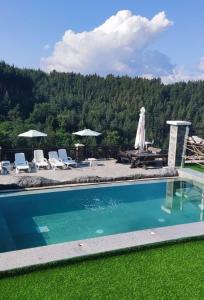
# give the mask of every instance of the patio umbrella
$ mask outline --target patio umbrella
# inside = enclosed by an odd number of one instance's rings
[[[29,130],[29,131],[22,133],[17,136],[22,137],[26,137],[30,138],[37,137],[43,137],[47,136],[47,134],[40,132],[36,130]]]
[[[102,134],[100,133],[89,129],[85,129],[77,132],[75,132],[71,134],[76,135],[84,137],[96,137]],[[85,147],[85,152],[86,152],[85,154],[87,158],[87,147]]]
[[[144,150],[145,142],[145,109],[143,106],[140,110],[140,116],[138,124],[136,136],[135,143],[135,149]]]
[[[82,136],[86,136],[86,137],[90,136],[91,137],[95,137],[101,135],[101,133],[88,129],[85,129],[77,132],[75,132],[71,134]]]
[[[39,131],[35,130],[29,130],[29,131],[22,133],[18,135],[19,137],[32,138],[45,137],[48,135],[45,133],[43,133]],[[33,142],[32,144],[32,150],[33,148]]]

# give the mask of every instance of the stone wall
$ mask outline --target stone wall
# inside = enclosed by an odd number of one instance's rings
[[[15,177],[11,184],[0,184],[0,190],[29,188],[38,187],[52,186],[70,184],[92,183],[113,182],[117,181],[134,180],[141,179],[156,178],[173,177],[178,176],[178,172],[177,172],[176,168],[166,167],[167,168],[155,169],[141,170],[141,172],[129,175],[110,177],[88,176],[81,176],[70,180],[60,181],[48,179],[43,177],[35,176],[21,176]]]

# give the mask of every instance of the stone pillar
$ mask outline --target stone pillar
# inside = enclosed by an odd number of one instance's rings
[[[184,161],[185,159],[186,147],[189,131],[189,127],[191,124],[191,122],[183,121],[166,121],[168,122],[166,123],[170,125],[170,137],[169,141],[168,162],[168,166],[172,167],[179,166],[183,167]]]

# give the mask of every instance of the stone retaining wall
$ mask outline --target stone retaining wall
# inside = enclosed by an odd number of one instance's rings
[[[134,180],[141,179],[154,178],[173,177],[178,176],[178,172],[175,168],[167,167],[166,168],[145,170],[146,172],[137,173],[129,175],[119,176],[106,177],[92,176],[82,176],[74,178],[69,180],[59,181],[42,177],[36,176],[22,176],[14,177],[12,182],[8,184],[0,184],[0,190],[26,188],[52,186],[70,184],[93,183],[111,182],[118,181]]]

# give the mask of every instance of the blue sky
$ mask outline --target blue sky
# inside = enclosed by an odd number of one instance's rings
[[[124,10],[129,10],[132,14],[136,16],[140,15],[146,18],[151,19],[160,12],[164,11],[168,20],[173,22],[173,25],[169,25],[162,33],[151,39],[144,51],[150,50],[152,51],[156,50],[167,56],[172,65],[185,68],[187,73],[196,73],[195,69],[204,55],[204,41],[203,37],[204,25],[203,10],[204,12],[204,0],[161,0],[111,0],[95,1],[91,0],[81,1],[77,0],[73,1],[65,0],[0,0],[0,59],[20,67],[32,67],[37,68],[42,67],[42,57],[47,57],[52,56],[54,47],[57,42],[61,41],[66,30],[70,29],[78,33],[85,31],[89,32],[103,24],[106,20],[119,11]],[[55,66],[57,66],[56,57],[51,60],[55,60]],[[87,73],[84,67],[81,73]],[[122,58],[128,66],[127,59]],[[137,65],[136,71],[142,67]],[[87,72],[92,73],[91,69],[88,68]],[[71,66],[66,66],[70,72]],[[147,65],[146,58],[142,57]],[[141,60],[141,56],[136,56]]]

